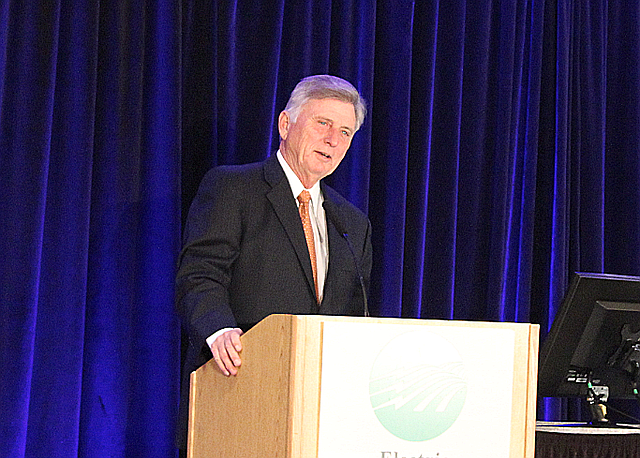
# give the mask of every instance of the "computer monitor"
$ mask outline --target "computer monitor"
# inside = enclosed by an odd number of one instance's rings
[[[539,367],[538,395],[542,397],[588,397],[595,392],[597,397],[626,399],[638,397],[634,391],[640,382],[640,278],[636,277],[606,274],[576,273],[553,322],[551,329],[540,350]]]

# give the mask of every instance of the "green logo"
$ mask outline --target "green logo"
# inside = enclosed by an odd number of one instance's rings
[[[442,337],[429,331],[416,331],[403,334],[393,339],[381,350],[372,368],[369,386],[371,404],[378,419],[389,432],[399,438],[409,441],[426,441],[439,436],[452,426],[460,414],[466,399],[467,387],[462,360],[454,346]]]

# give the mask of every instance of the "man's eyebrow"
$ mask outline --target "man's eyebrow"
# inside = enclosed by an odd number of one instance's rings
[[[349,135],[352,135],[354,131],[354,129],[348,126],[341,126],[340,129],[348,131]]]
[[[329,122],[333,124],[336,122],[331,118],[325,116],[319,115],[318,115],[315,117],[319,120],[321,120]],[[347,126],[342,126],[339,128],[349,130],[351,133],[355,130],[351,127]]]

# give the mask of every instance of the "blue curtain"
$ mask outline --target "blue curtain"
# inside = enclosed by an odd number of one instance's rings
[[[180,7],[173,1],[156,1],[152,8],[138,1],[111,3],[81,0],[54,2],[42,1],[2,2],[0,52],[0,237],[1,311],[0,330],[0,457],[39,457],[172,456],[174,449],[172,439],[179,381],[179,326],[173,313],[173,279],[180,235],[180,41]]]
[[[640,6],[623,0],[226,0],[121,0],[113,3],[95,0],[3,1],[0,5],[0,457],[175,456],[173,439],[179,387],[180,327],[173,310],[173,280],[183,218],[202,176],[213,165],[259,161],[275,151],[279,138],[273,123],[298,79],[313,73],[334,73],[354,83],[368,100],[370,113],[342,165],[328,181],[369,215],[375,231],[371,305],[376,315],[451,319],[538,322],[545,337],[573,270],[640,275]],[[581,415],[575,403],[555,400],[540,403],[540,417],[557,419]]]

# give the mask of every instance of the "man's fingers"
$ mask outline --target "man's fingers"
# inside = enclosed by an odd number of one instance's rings
[[[230,338],[225,340],[224,342],[226,353],[235,367],[239,367],[241,364],[241,360],[234,344],[233,340]]]
[[[222,373],[227,376],[237,374],[237,369],[241,364],[241,360],[238,352],[241,351],[242,347],[240,340],[240,336],[243,332],[239,329],[234,329],[220,335],[214,342],[212,346],[212,352],[214,359]]]
[[[221,372],[225,375],[228,376],[230,375],[230,372],[227,367],[218,347],[214,345],[213,347],[212,345],[212,350],[213,358]]]
[[[230,332],[233,345],[236,351],[239,352],[242,350],[242,346],[241,342],[240,337],[243,333],[243,331],[239,329],[238,328],[236,333],[234,329],[234,332]]]

